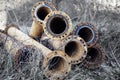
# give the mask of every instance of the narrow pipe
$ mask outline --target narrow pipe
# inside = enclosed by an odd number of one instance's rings
[[[61,47],[62,50],[71,58],[72,62],[72,64],[77,64],[83,61],[87,55],[87,46],[84,40],[81,38],[77,36],[72,35],[70,36],[63,41],[63,45]]]
[[[89,69],[94,69],[100,67],[100,65],[104,62],[105,58],[105,52],[102,47],[98,44],[94,45],[93,47],[89,48],[88,49],[87,57],[86,58],[83,62],[83,65]]]
[[[56,10],[55,6],[50,2],[41,1],[35,4],[34,5],[32,9],[32,13],[33,21],[31,29],[29,34],[32,38],[36,39],[40,37],[42,35],[43,31],[43,23],[46,16],[51,12]]]
[[[60,48],[63,44],[63,42],[64,41],[60,40],[49,39],[48,42],[52,47],[55,51],[56,50]]]
[[[43,43],[44,45],[53,50],[57,50],[58,49],[62,46],[63,42],[63,40],[60,40],[52,39],[48,37],[44,34],[43,34],[41,38],[41,42],[46,42],[44,43],[46,44]]]
[[[13,26],[9,25],[9,28],[7,30],[7,34],[16,40],[20,42],[24,45],[31,45],[35,46],[39,49],[40,49],[42,53],[44,60],[43,58],[43,63],[42,67],[45,69],[48,65],[49,60],[50,60],[57,55],[59,59],[60,57],[61,59],[57,62],[61,62],[61,61],[66,65],[68,66],[66,66],[61,68],[61,69],[58,74],[58,72],[53,72],[56,71],[57,68],[53,68],[53,70],[49,70],[49,68],[46,72],[45,70],[45,73],[48,73],[49,71],[54,74],[48,74],[50,75],[45,74],[46,76],[46,77],[51,78],[55,77],[53,78],[64,78],[65,75],[66,77],[66,73],[62,73],[65,72],[69,72],[71,67],[71,62],[70,64],[71,61],[68,56],[66,56],[64,52],[60,51],[52,51],[47,48],[33,39],[31,38],[27,35],[22,32],[12,25]],[[59,66],[64,64],[58,64]],[[67,67],[67,69],[63,69],[66,67]],[[50,65],[52,65],[51,63]],[[53,75],[55,76],[52,76]]]
[[[95,27],[95,26],[89,23],[80,23],[82,24],[78,24],[73,31],[73,34],[77,35],[83,38],[87,44],[89,49],[90,46],[91,47],[96,44],[96,43],[98,39],[98,32]]]
[[[49,38],[58,39],[63,39],[67,37],[70,33],[70,31],[72,27],[72,23],[70,18],[66,13],[59,11],[54,11],[52,12],[47,15],[43,24],[44,32]]]

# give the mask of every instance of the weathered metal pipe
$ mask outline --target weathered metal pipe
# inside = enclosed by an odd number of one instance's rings
[[[83,65],[88,68],[90,69],[94,69],[100,67],[100,65],[104,62],[105,58],[105,52],[102,47],[98,44],[97,44],[92,47],[88,49],[87,57],[86,58],[83,62]]]
[[[71,60],[72,64],[77,64],[83,61],[87,55],[87,45],[85,41],[81,38],[77,36],[74,35],[68,36],[68,38],[61,40],[51,39],[46,36],[43,35],[41,39],[44,40],[48,39],[47,40],[48,44],[47,45],[49,44],[54,50],[63,50],[66,54],[67,55],[71,58],[72,62]]]
[[[71,69],[71,62],[67,61],[70,59],[67,55],[66,56],[64,52],[57,50],[59,51],[55,51],[51,53],[48,57],[43,60],[45,60],[43,65],[44,67],[44,71],[46,76],[52,80],[63,80],[67,75]],[[47,63],[47,67],[46,65]]]
[[[84,40],[81,38],[77,36],[73,35],[69,36],[68,35],[68,39],[67,37],[63,42],[63,46],[62,44],[61,48],[71,59],[72,61],[72,64],[77,64],[83,61],[87,55],[87,46]]]
[[[78,24],[73,31],[73,34],[76,35],[77,35],[83,38],[87,44],[89,49],[90,46],[91,47],[96,44],[96,43],[98,39],[98,32],[95,27],[95,26],[89,23],[80,23],[82,24]]]
[[[68,56],[66,56],[64,52],[60,51],[52,51],[47,48],[33,39],[31,38],[27,35],[22,32],[12,25],[7,26],[9,27],[7,30],[7,34],[16,40],[20,42],[25,45],[31,45],[35,46],[39,49],[40,49],[44,58],[43,61],[43,65],[41,66],[45,69],[47,68],[47,70],[45,70],[45,72],[46,77],[51,78],[65,78],[63,77],[67,75],[66,72],[68,73],[70,71],[71,67],[71,63],[70,63],[71,61]],[[56,59],[59,58],[61,59],[56,61],[58,62],[53,62],[54,58]],[[51,68],[48,68],[47,67],[49,62],[50,62],[50,67],[52,66],[52,70]],[[52,60],[52,64],[50,61],[50,60]],[[55,64],[55,66],[53,66],[51,65]],[[63,63],[64,64],[59,64],[59,63]],[[56,68],[53,68],[54,67]]]
[[[54,11],[50,13],[46,16],[43,26],[44,30],[44,32],[49,38],[58,39],[63,39],[67,37],[70,33],[70,31],[72,27],[71,19],[70,18],[66,13],[59,11]]]
[[[32,11],[32,16],[34,21],[33,21],[31,29],[29,34],[31,37],[37,39],[35,38],[40,38],[40,37],[43,32],[43,23],[46,16],[51,12],[56,10],[55,6],[50,2],[41,1],[37,3],[33,6]]]

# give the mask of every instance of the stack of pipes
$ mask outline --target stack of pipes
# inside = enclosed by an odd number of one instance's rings
[[[21,60],[23,62],[28,61],[30,56],[34,54],[38,55],[43,57],[41,57],[36,59],[36,63],[41,61],[42,62],[42,66],[41,66],[44,71],[45,76],[51,80],[62,80],[67,76],[71,69],[71,65],[79,64],[81,63],[86,67],[90,69],[94,69],[99,67],[104,61],[105,57],[105,53],[103,49],[98,43],[98,32],[95,26],[90,23],[87,22],[81,23],[75,26],[73,32],[72,29],[72,22],[69,16],[65,13],[61,11],[58,11],[52,3],[48,2],[41,1],[37,3],[36,2],[32,9],[32,13],[33,21],[31,29],[29,33],[29,35],[25,34],[19,30],[18,26],[11,24],[13,25],[8,25],[5,27],[0,28],[0,37],[2,42],[6,41],[4,45],[7,51],[13,55],[13,59],[16,66],[20,65]]]

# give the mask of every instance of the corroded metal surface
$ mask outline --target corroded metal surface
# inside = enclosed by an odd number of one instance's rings
[[[42,55],[42,66],[41,66],[44,71],[45,76],[51,80],[63,80],[67,75],[71,69],[71,64],[77,64],[82,62],[84,66],[90,69],[98,68],[104,61],[105,57],[105,53],[102,47],[98,44],[97,45],[98,36],[98,32],[96,28],[97,27],[90,23],[81,23],[75,26],[74,30],[73,31],[72,23],[73,23],[70,18],[67,14],[61,11],[57,11],[55,7],[52,3],[43,1],[41,1],[37,3],[36,2],[32,9],[32,15],[33,21],[29,36],[20,31],[16,25],[12,25],[1,27],[0,30],[2,33],[0,34],[0,38],[1,38],[0,42],[0,46],[4,46],[8,52],[12,54],[14,59],[15,65],[23,64],[30,60],[31,61],[33,60],[30,58],[33,54],[32,53],[36,54],[35,50],[40,55]],[[5,42],[3,45],[1,42]],[[41,60],[37,60],[38,63]],[[77,8],[76,4],[74,6]],[[81,18],[85,16],[79,17]],[[86,16],[87,17],[89,18],[89,16]],[[70,12],[72,12],[71,9]],[[76,18],[77,19],[78,15]]]
[[[100,65],[104,62],[105,58],[105,52],[103,48],[98,44],[94,45],[93,47],[89,48],[88,49],[87,57],[86,58],[83,62],[83,65],[88,68],[90,69],[94,69],[100,67]]]
[[[77,36],[73,35],[68,37],[63,41],[63,46],[62,44],[61,48],[66,54],[67,55],[71,58],[72,65],[73,64],[77,64],[83,61],[87,55],[87,46],[85,42],[82,38],[81,38]]]
[[[70,59],[67,55],[66,56],[64,52],[59,50],[57,52],[56,50],[54,51],[50,54],[44,59],[45,61],[44,65],[43,63],[44,71],[45,75],[50,79],[53,80],[58,80],[56,79],[62,80],[66,77],[71,69],[71,61]]]
[[[58,39],[63,39],[67,37],[70,33],[70,29],[72,28],[72,23],[70,18],[66,13],[59,11],[54,11],[50,13],[50,15],[49,13],[45,19],[44,23],[43,24],[44,32],[49,38]]]
[[[83,38],[86,42],[88,46],[88,48],[91,47],[96,44],[96,43],[98,39],[98,32],[95,26],[90,23],[81,23],[77,25],[76,26],[73,31],[73,34],[76,35],[77,35]]]
[[[34,4],[33,8],[32,9],[32,15],[33,21],[31,29],[29,35],[33,38],[38,38],[42,35],[43,29],[43,23],[46,16],[51,12],[56,10],[55,6],[50,2],[47,2],[41,1],[39,2]]]

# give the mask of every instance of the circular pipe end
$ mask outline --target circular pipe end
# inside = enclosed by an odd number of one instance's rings
[[[71,58],[72,62],[71,60],[72,64],[77,64],[83,61],[87,55],[87,46],[84,40],[81,38],[77,36],[69,36],[68,38],[64,40],[64,45],[62,45],[63,47],[63,49],[67,55]]]
[[[41,1],[35,4],[34,5],[32,9],[32,14],[33,20],[38,22],[38,23],[42,24],[46,16],[51,12],[56,10],[55,6],[50,2]]]
[[[105,58],[105,53],[102,47],[98,44],[97,44],[92,47],[88,49],[87,57],[86,58],[83,62],[83,64],[86,68],[90,69],[94,69],[100,67],[100,65],[104,62]]]
[[[19,49],[15,55],[14,60],[15,66],[22,67],[23,67],[28,64],[34,61],[35,61],[38,66],[39,64],[42,60],[42,55],[40,54],[40,50],[34,46],[30,45],[26,45],[28,46],[25,46]]]
[[[6,25],[6,29],[5,29],[4,33],[8,34],[8,30],[9,28],[14,27],[18,29],[20,28],[16,25],[14,24],[8,24],[10,25]]]
[[[63,39],[67,37],[70,33],[70,29],[72,28],[72,23],[70,18],[66,13],[59,11],[54,11],[50,13],[50,15],[49,13],[45,19],[45,21],[43,25],[43,28],[45,33],[49,38],[58,39]]]
[[[89,23],[81,23],[83,24],[78,24],[75,28],[73,32],[73,34],[77,35],[84,39],[87,44],[88,48],[91,47],[96,44],[96,43],[98,39],[98,32],[95,27],[95,26]]]
[[[54,51],[52,52],[48,55],[48,56],[44,58],[43,64],[42,68],[43,66],[45,76],[48,78],[53,80],[53,79],[57,80],[57,79],[61,80],[65,78],[70,70],[71,70],[71,65],[69,57],[66,55],[64,55],[66,54],[61,51]]]

